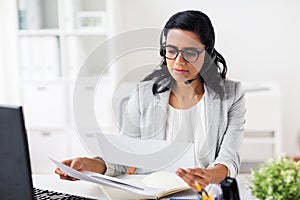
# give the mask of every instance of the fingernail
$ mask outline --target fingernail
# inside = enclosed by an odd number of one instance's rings
[[[176,175],[180,177],[181,177],[181,174],[178,172],[176,172]]]

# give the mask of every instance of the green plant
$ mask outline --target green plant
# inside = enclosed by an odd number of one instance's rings
[[[300,200],[300,162],[295,162],[289,159],[285,156],[281,156],[280,158],[276,159],[271,159],[259,165],[257,169],[251,169],[252,176],[250,188],[252,195],[262,200]]]

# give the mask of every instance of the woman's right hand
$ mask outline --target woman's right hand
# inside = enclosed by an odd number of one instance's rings
[[[106,169],[106,165],[105,164],[101,159],[94,158],[78,157],[80,158],[76,158],[62,161],[62,164],[64,164],[74,169],[82,172],[85,171],[89,171],[98,173],[102,174],[105,173]],[[73,181],[78,179],[69,176],[62,171],[58,168],[56,168],[55,171],[55,173],[59,175],[61,179],[67,180],[71,180]]]

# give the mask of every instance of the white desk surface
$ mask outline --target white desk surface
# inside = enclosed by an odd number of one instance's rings
[[[76,195],[86,197],[103,200],[107,200],[107,199],[102,192],[99,186],[93,183],[91,183],[84,181],[70,181],[62,180],[57,176],[59,175],[51,174],[32,174],[33,182],[34,187],[42,189],[46,189]],[[240,196],[242,200],[255,200],[255,198],[251,196],[250,191],[246,189],[245,182],[245,177],[248,176],[244,174],[240,174],[237,178]],[[167,198],[162,198],[165,199],[169,199]]]
[[[61,180],[58,175],[52,174],[33,174],[32,176],[33,182],[33,186],[37,188],[51,190],[66,193],[80,196],[104,200],[107,200],[98,185],[84,181],[73,181]]]

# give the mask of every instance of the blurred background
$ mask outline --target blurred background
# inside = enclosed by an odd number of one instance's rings
[[[89,54],[100,44],[127,32],[147,28],[161,29],[171,15],[179,11],[193,9],[202,11],[210,17],[216,32],[216,48],[226,59],[228,66],[228,78],[242,82],[246,94],[247,118],[246,132],[242,152],[243,170],[247,171],[261,161],[284,152],[291,157],[300,156],[300,86],[299,82],[300,65],[297,61],[300,43],[300,12],[300,2],[296,0],[285,1],[281,0],[259,0],[245,1],[231,0],[225,1],[191,0],[187,1],[175,0],[68,0],[0,0],[0,104],[11,105],[23,105],[30,146],[30,151],[33,164],[33,172],[39,173],[52,172],[52,165],[48,160],[49,155],[59,160],[74,156],[96,154],[94,150],[83,148],[77,135],[73,117],[73,98],[74,86],[80,68],[84,65],[89,65],[89,69],[85,74],[87,78],[79,88],[81,95],[89,95],[95,98],[95,111],[104,132],[116,132],[122,109],[121,101],[129,95],[131,89],[137,81],[159,64],[160,58],[158,53],[159,43],[159,35],[153,35],[157,43],[154,48],[130,52],[115,58],[108,68],[100,63],[97,56],[92,56],[85,62]],[[86,146],[92,145],[95,138],[93,132],[80,135]],[[101,87],[95,87],[95,82],[99,82],[98,74],[102,72]],[[122,45],[126,46],[128,41],[122,41]]]

